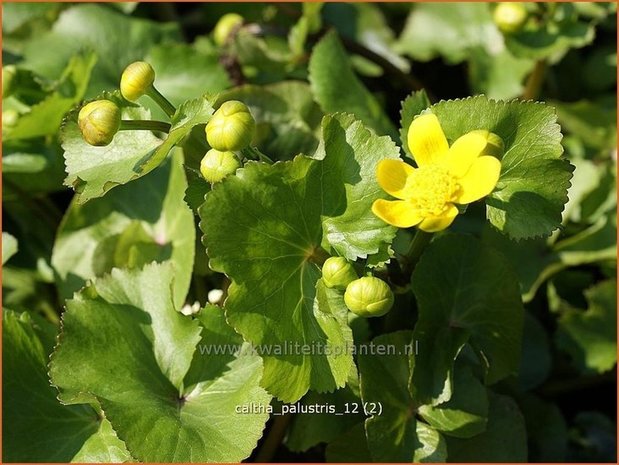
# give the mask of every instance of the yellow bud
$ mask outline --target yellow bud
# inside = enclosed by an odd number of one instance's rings
[[[501,3],[503,2],[497,4],[493,16],[494,21],[502,32],[506,34],[512,34],[521,30],[525,23],[528,17],[528,13],[524,4],[517,2]]]
[[[221,151],[214,149],[210,149],[205,155],[201,161],[200,166],[200,170],[203,176],[208,182],[213,183],[219,182],[229,175],[233,174],[241,165],[236,155],[229,151]]]
[[[243,23],[243,17],[238,14],[234,13],[230,13],[222,16],[218,21],[214,29],[213,33],[213,37],[216,44],[220,46],[226,43],[228,37],[232,31]]]
[[[484,136],[487,141],[487,145],[483,151],[482,155],[487,155],[495,157],[499,159],[503,158],[504,150],[504,143],[501,137],[496,134],[491,132],[487,130],[476,130],[471,133],[476,133]]]
[[[122,94],[124,98],[130,101],[135,101],[146,93],[152,85],[155,79],[155,73],[151,65],[145,62],[137,61],[126,67],[121,77],[120,88]]]
[[[86,104],[80,111],[78,117],[78,125],[82,133],[84,140],[89,144],[95,146],[106,146],[111,142],[118,131],[121,123],[121,112],[117,105],[108,100],[99,100]]]
[[[382,316],[390,310],[394,302],[394,298],[393,293],[387,283],[380,279],[375,277],[363,277],[351,282],[347,287],[344,296],[344,300],[346,305],[351,312],[363,317],[375,317]]]
[[[256,126],[254,119],[246,105],[239,101],[231,100],[222,104],[209,121],[205,128],[207,140],[211,147],[221,151],[237,151],[247,147],[251,142]]]
[[[351,282],[358,278],[357,274],[351,264],[344,257],[329,257],[324,263],[322,267],[322,277],[326,287],[344,290]]]

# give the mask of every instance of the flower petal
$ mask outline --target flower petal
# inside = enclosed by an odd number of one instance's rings
[[[447,211],[447,212],[442,215],[438,216],[427,217],[420,223],[418,227],[422,230],[426,232],[437,232],[445,229],[450,226],[456,217],[459,212],[457,208],[452,204]]]
[[[423,219],[416,210],[414,210],[410,202],[402,200],[393,201],[389,201],[382,199],[377,199],[372,206],[372,212],[384,221],[392,225],[402,228],[407,228],[417,225]]]
[[[490,156],[480,156],[472,165],[466,174],[459,181],[461,190],[456,202],[460,204],[468,204],[488,195],[493,191],[499,179],[501,168],[501,162],[495,158]]]
[[[449,148],[447,140],[436,115],[429,113],[418,116],[413,120],[408,130],[407,140],[409,149],[413,155],[419,167],[429,164],[446,154]]]
[[[450,148],[446,157],[446,162],[450,172],[455,177],[460,178],[464,176],[478,157],[482,155],[488,144],[489,131],[483,130],[476,130],[468,133],[462,136],[455,141]]]
[[[408,193],[406,187],[408,179],[415,170],[416,169],[401,160],[395,160],[387,159],[379,162],[376,173],[378,182],[382,189],[390,195],[399,199],[405,199],[411,196],[409,192]]]

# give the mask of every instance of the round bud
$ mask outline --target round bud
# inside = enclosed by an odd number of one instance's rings
[[[106,146],[111,142],[118,131],[121,123],[121,112],[117,105],[108,100],[98,100],[86,104],[80,111],[78,117],[78,125],[85,141],[89,144],[95,146]]]
[[[201,161],[200,166],[200,170],[203,176],[208,182],[213,183],[219,182],[229,175],[232,174],[241,166],[239,161],[235,154],[229,151],[220,151],[215,149],[211,149],[206,154]]]
[[[392,292],[387,283],[380,279],[375,277],[362,277],[350,283],[347,287],[344,296],[345,303],[351,312],[363,317],[375,317],[382,316],[390,310],[394,302],[394,297]]]
[[[345,290],[348,285],[358,277],[352,265],[343,257],[329,257],[324,263],[322,267],[322,277],[325,284],[328,288],[334,288],[342,290]]]
[[[218,21],[214,29],[213,34],[213,38],[215,43],[220,46],[226,43],[228,37],[234,29],[240,26],[243,22],[243,17],[238,14],[234,13],[230,13],[222,16]]]
[[[16,67],[13,65],[9,65],[2,68],[2,97],[5,98],[9,97],[15,89],[17,71]]]
[[[19,118],[19,113],[13,109],[9,109],[2,112],[2,127],[7,129],[16,126]]]
[[[481,129],[479,130],[472,131],[472,133],[476,133],[484,136],[487,141],[487,145],[483,151],[482,155],[487,155],[495,157],[499,159],[503,158],[504,150],[504,143],[501,137],[496,134],[486,130]]]
[[[152,85],[155,79],[155,73],[151,65],[145,62],[137,61],[127,66],[123,72],[121,77],[120,88],[122,94],[124,98],[130,101],[134,101],[144,95]]]
[[[248,108],[245,104],[239,101],[231,100],[222,104],[209,121],[205,128],[207,140],[211,147],[221,151],[237,151],[247,147],[250,143],[254,134],[256,125],[255,121]]]
[[[528,13],[524,4],[517,2],[504,3],[502,2],[497,4],[493,16],[494,21],[498,27],[503,33],[512,34],[521,30],[525,23],[528,17]]]

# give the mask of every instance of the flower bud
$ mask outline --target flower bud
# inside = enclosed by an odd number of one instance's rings
[[[221,151],[237,151],[247,147],[251,142],[256,126],[255,121],[248,108],[245,104],[239,101],[231,100],[222,104],[209,121],[205,128],[207,140],[211,147]]]
[[[485,148],[482,153],[482,155],[487,155],[495,157],[500,160],[503,156],[504,152],[504,143],[501,137],[496,134],[486,130],[481,129],[479,130],[472,131],[472,133],[476,133],[484,136],[487,140],[487,144]]]
[[[344,296],[345,303],[351,312],[363,317],[377,317],[386,314],[391,308],[394,302],[394,297],[392,292],[387,283],[380,279],[375,277],[363,277],[350,283],[347,287]]]
[[[135,101],[146,93],[152,85],[155,79],[155,73],[151,65],[145,62],[138,61],[133,63],[132,63],[125,68],[121,77],[120,88],[122,94],[124,98],[130,101]]]
[[[506,34],[512,34],[521,30],[525,23],[528,17],[528,13],[524,4],[517,2],[504,3],[502,2],[497,4],[493,16],[494,21],[502,32]]]
[[[208,182],[213,183],[219,182],[229,175],[232,174],[241,166],[239,161],[235,154],[229,151],[220,151],[215,149],[211,149],[206,154],[201,161],[200,166],[200,170],[203,176]]]
[[[334,288],[342,290],[345,290],[348,285],[358,277],[352,265],[343,257],[329,257],[324,263],[322,267],[322,277],[325,284],[328,288]]]
[[[17,72],[17,68],[13,65],[9,65],[2,68],[2,98],[8,98],[12,94],[15,88]]]
[[[213,38],[215,43],[220,46],[226,43],[228,37],[235,28],[239,26],[243,23],[243,17],[238,14],[234,13],[230,13],[222,16],[218,21],[214,29],[213,34]]]
[[[106,146],[111,142],[118,131],[121,123],[121,112],[117,105],[108,100],[98,100],[89,103],[80,110],[78,117],[78,125],[82,133],[84,140],[89,144],[95,146]]]

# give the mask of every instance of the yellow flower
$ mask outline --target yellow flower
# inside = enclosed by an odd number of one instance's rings
[[[415,169],[401,160],[382,160],[377,167],[377,178],[380,185],[386,192],[399,200],[392,201],[381,199],[375,201],[372,207],[373,213],[389,224],[403,228],[415,226],[426,232],[435,232],[447,228],[453,221],[458,213],[457,204],[467,204],[478,200],[492,192],[499,178],[501,167],[500,161],[492,155],[500,154],[503,150],[503,142],[497,135],[485,130],[472,131],[459,138],[449,147],[448,143],[437,117],[433,114],[425,114],[414,119],[408,130],[408,145],[419,167]]]

